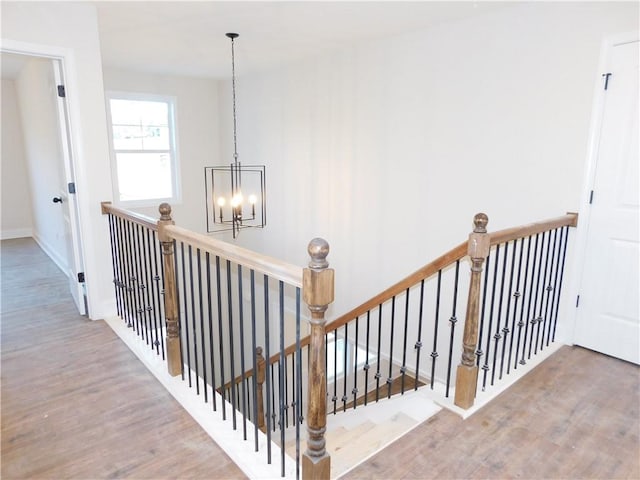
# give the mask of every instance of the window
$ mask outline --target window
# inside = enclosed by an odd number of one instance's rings
[[[146,95],[108,92],[108,111],[111,131],[112,167],[114,174],[114,196],[120,202],[138,206],[156,205],[161,201],[179,202],[179,192],[178,159],[176,153],[175,130],[175,102],[173,98]]]

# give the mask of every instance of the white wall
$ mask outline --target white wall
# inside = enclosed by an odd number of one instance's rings
[[[104,69],[104,90],[146,93],[176,97],[176,110],[178,154],[180,164],[182,203],[172,205],[172,216],[178,225],[202,233],[206,232],[206,216],[204,192],[204,167],[220,164],[217,85],[215,80],[145,74],[109,69]],[[136,208],[135,210],[155,218],[159,217],[157,206],[152,208]]]
[[[14,79],[2,79],[1,109],[1,152],[0,157],[1,167],[1,214],[0,235],[2,239],[26,237],[33,236],[33,222],[31,212],[31,198],[26,166],[26,158],[24,148],[24,141],[20,116],[16,94],[15,83]]]
[[[465,239],[472,228],[472,216],[481,210],[488,214],[490,231],[578,210],[594,87],[601,78],[597,68],[600,47],[604,34],[638,29],[638,4],[628,3],[530,3],[414,33],[356,45],[347,45],[340,51],[260,74],[242,76],[242,51],[238,57],[238,144],[242,162],[267,164],[267,229],[241,232],[238,243],[299,264],[307,263],[306,243],[315,236],[325,237],[331,245],[330,263],[336,270],[336,301],[330,313],[340,315]],[[220,90],[223,154],[231,158],[230,87],[227,81]]]
[[[29,187],[31,194],[33,221],[33,237],[64,272],[68,272],[68,255],[65,237],[65,225],[62,206],[52,202],[53,197],[59,196],[64,185],[64,163],[60,141],[60,128],[57,118],[57,93],[52,61],[48,59],[33,58],[26,63],[16,80],[16,88],[24,138]]]
[[[86,276],[90,318],[97,319],[116,313],[111,276],[106,273],[111,271],[108,226],[106,218],[101,215],[100,201],[108,201],[112,198],[101,61],[96,12],[94,5],[70,2],[2,2],[2,48],[32,54],[43,53],[56,57],[63,57],[72,134],[72,145],[76,166],[77,199],[79,204],[81,229],[84,246],[84,267]]]

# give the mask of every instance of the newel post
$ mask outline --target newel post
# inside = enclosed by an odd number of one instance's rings
[[[464,409],[470,408],[474,404],[478,374],[478,369],[475,352],[478,340],[478,326],[480,299],[481,274],[483,269],[483,264],[490,251],[490,237],[487,233],[486,227],[488,222],[488,216],[483,213],[477,213],[474,218],[474,231],[469,235],[468,246],[468,254],[471,260],[471,274],[463,338],[463,348],[461,364],[457,368],[455,395],[454,404]]]
[[[168,370],[170,375],[175,376],[182,374],[181,350],[180,341],[175,270],[174,255],[174,242],[166,233],[164,228],[168,225],[175,225],[171,217],[171,206],[167,203],[162,203],[159,207],[159,212],[161,216],[158,222],[158,237],[162,247],[164,274],[164,302],[166,322],[166,350]]]
[[[326,356],[325,335],[325,312],[334,299],[334,270],[329,268],[326,258],[329,252],[329,245],[324,239],[316,238],[309,243],[308,250],[311,260],[308,267],[303,270],[303,297],[311,313],[311,329],[309,351],[309,359],[307,425],[308,436],[307,443],[307,449],[303,455],[302,464],[302,478],[307,479],[330,479],[330,457],[325,448],[325,438],[327,410],[326,405],[326,381],[325,360]]]

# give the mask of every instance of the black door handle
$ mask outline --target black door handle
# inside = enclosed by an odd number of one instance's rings
[[[52,201],[54,202],[52,203],[62,203],[63,201],[61,197],[53,197]]]

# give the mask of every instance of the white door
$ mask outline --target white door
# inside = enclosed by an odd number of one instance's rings
[[[71,143],[69,131],[68,109],[66,93],[58,89],[58,120],[61,137],[62,156],[64,163],[64,183],[60,187],[61,206],[63,209],[65,241],[66,245],[68,262],[68,278],[70,291],[80,314],[87,314],[85,284],[82,257],[82,246],[80,236],[79,222],[76,196],[75,181]],[[53,68],[56,85],[64,86],[64,80],[61,60],[53,60]]]
[[[603,91],[602,116],[599,134],[599,144],[596,148],[595,172],[592,189],[592,197],[587,228],[584,260],[575,330],[574,343],[640,365],[639,274],[639,167],[640,160],[639,143],[639,42],[634,41],[615,45],[610,48],[608,67],[603,78]]]

